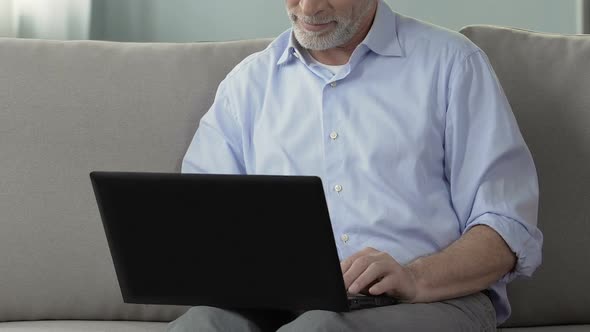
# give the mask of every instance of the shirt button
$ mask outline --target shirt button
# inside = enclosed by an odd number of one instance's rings
[[[341,234],[341,240],[345,243],[347,243],[349,240],[349,236],[347,234],[343,234],[342,236]]]
[[[336,185],[334,188],[335,191],[339,193],[343,190],[342,186],[340,185]]]
[[[336,140],[338,138],[338,134],[337,132],[333,132],[330,134],[330,138],[333,140]]]
[[[332,82],[331,84],[330,82],[330,86],[333,88],[334,88],[338,85],[337,84],[336,82]]]

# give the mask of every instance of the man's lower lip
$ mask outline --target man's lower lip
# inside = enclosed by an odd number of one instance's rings
[[[301,23],[302,25],[306,30],[316,32],[324,30],[330,26],[333,22],[331,22],[323,24],[309,24],[302,22]]]

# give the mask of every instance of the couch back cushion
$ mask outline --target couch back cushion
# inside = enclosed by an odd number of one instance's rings
[[[540,200],[539,225],[545,236],[542,265],[531,280],[518,280],[509,286],[509,295],[513,309],[513,316],[505,325],[516,326],[559,324],[590,323],[590,36],[566,36],[537,33],[514,29],[484,26],[471,26],[461,31],[487,53],[509,99],[525,139],[531,149],[538,171],[540,186]]]
[[[182,44],[146,44],[74,41],[63,42],[0,38],[0,320],[78,319],[141,320],[170,321],[187,308],[123,304],[89,178],[89,171],[96,170],[179,172],[181,160],[196,129],[200,118],[211,104],[218,84],[237,63],[250,54],[266,47],[268,40],[223,43]]]
[[[123,304],[88,175],[93,170],[176,172],[201,117],[212,102],[217,85],[235,64],[248,55],[265,47],[269,40],[222,43],[185,44],[139,44],[80,41],[70,42],[0,39],[0,219],[0,320],[78,319],[173,320],[187,308]],[[544,263],[532,280],[516,281],[508,287],[514,313],[507,326],[590,323],[590,203],[590,37],[549,35],[496,27],[474,26],[461,30],[488,54],[512,105],[519,124],[533,154],[539,172],[541,195],[539,223],[545,236]]]

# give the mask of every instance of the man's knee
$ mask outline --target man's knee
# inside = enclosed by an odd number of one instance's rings
[[[315,331],[313,332],[327,331],[344,331],[342,324],[344,324],[341,314],[329,311],[317,310],[312,310],[304,313],[290,323],[283,326],[276,332]]]
[[[169,324],[167,330],[171,332],[206,331],[239,331],[250,332],[255,331],[260,332],[257,326],[239,313],[214,307],[204,306],[198,306],[190,309],[180,317]]]

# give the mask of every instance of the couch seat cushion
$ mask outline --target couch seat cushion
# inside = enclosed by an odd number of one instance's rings
[[[519,328],[510,328],[500,329],[497,331],[504,332],[590,332],[590,325],[572,325],[568,326],[553,326],[541,327]]]
[[[166,331],[167,323],[159,322],[114,321],[63,321],[41,321],[19,322],[12,322],[0,323],[0,330],[3,332],[108,332],[161,332]]]

